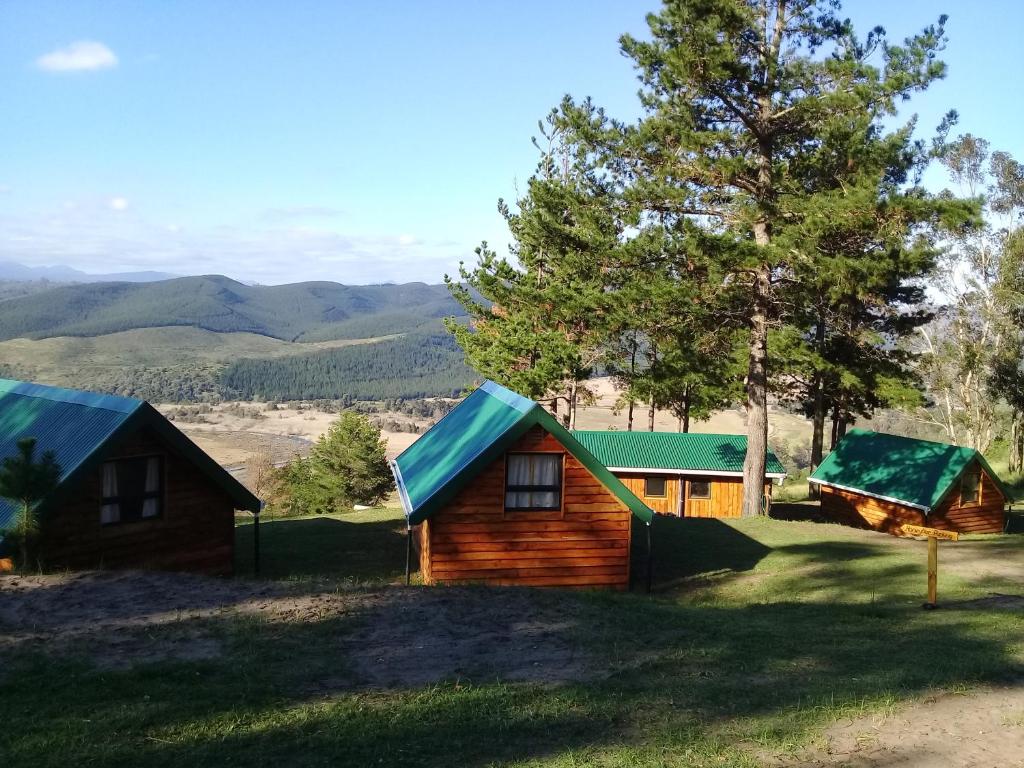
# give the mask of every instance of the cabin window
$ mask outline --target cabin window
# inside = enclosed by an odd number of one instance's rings
[[[711,495],[711,485],[709,481],[703,480],[691,480],[689,483],[689,497],[692,499],[710,499]]]
[[[647,476],[645,479],[645,488],[644,493],[645,497],[662,498],[666,497],[666,478],[662,476]]]
[[[964,475],[961,481],[961,485],[960,502],[961,506],[979,503],[981,491],[980,473],[969,473]]]
[[[509,453],[507,457],[506,471],[505,506],[506,510],[557,510],[561,508],[562,468],[562,455],[547,453]]]
[[[103,525],[157,518],[162,514],[164,484],[163,479],[163,460],[157,456],[117,459],[102,464],[102,501],[100,517]]]

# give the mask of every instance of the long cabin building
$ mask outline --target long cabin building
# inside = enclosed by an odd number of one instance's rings
[[[480,582],[494,584],[628,588],[630,581],[630,551],[633,519],[650,524],[654,514],[540,405],[488,380],[391,463],[408,523],[418,542],[420,570],[425,583]]]
[[[628,431],[580,431],[571,434],[613,473],[646,505],[659,514],[682,517],[719,518],[739,518],[742,513],[742,471],[747,447],[746,437],[741,435]],[[781,482],[787,473],[776,455],[769,450],[766,457],[765,509],[771,504],[773,482]]]
[[[979,451],[970,448],[856,429],[848,433],[808,479],[819,486],[822,513],[838,522],[899,535],[904,523],[966,533],[1002,533],[1006,525],[1006,508],[1011,495]]]

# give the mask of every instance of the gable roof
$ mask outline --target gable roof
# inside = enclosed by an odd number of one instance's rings
[[[40,512],[67,494],[75,479],[89,470],[100,458],[103,446],[113,439],[142,427],[150,427],[166,442],[202,470],[231,497],[239,509],[259,511],[258,499],[149,404],[139,399],[100,394],[4,379],[0,379],[0,459],[15,455],[19,440],[30,437],[37,440],[37,456],[45,451],[53,451],[62,471],[58,487],[39,505]],[[0,532],[8,527],[14,519],[17,509],[7,500],[0,497]]]
[[[572,434],[603,463],[614,470],[624,469],[675,470],[728,475],[742,475],[747,445],[746,436],[739,435],[658,432],[607,431],[576,430]],[[767,450],[766,473],[767,477],[786,477],[786,470],[773,452]]]
[[[502,454],[505,448],[536,425],[543,427],[573,455],[638,518],[649,523],[654,513],[633,494],[540,405],[491,381],[486,381],[391,462],[401,500],[410,524],[418,524],[435,513],[477,474]]]
[[[810,482],[828,485],[911,506],[928,513],[939,504],[967,468],[975,462],[980,464],[1006,498],[1010,498],[1007,490],[980,452],[970,448],[853,428],[837,445],[810,477]]]

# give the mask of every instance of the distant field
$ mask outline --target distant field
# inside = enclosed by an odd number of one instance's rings
[[[254,419],[237,413],[234,403],[226,402],[214,406],[206,417],[207,423],[177,423],[180,427],[221,463],[238,465],[257,452],[269,452],[277,459],[286,459],[292,450],[279,455],[279,438],[289,438],[312,443],[325,432],[337,417],[336,413],[325,413],[302,402],[279,403],[275,411],[261,413],[262,418]],[[627,419],[624,411],[616,412],[613,407],[616,395],[610,379],[596,379],[589,384],[597,394],[596,404],[579,409],[576,426],[580,429],[625,430]],[[809,444],[812,429],[808,420],[773,407],[769,415],[770,444],[778,450],[779,446]],[[737,434],[746,432],[742,410],[735,408],[717,412],[709,420],[690,424],[693,432]],[[393,457],[413,443],[420,435],[409,432],[391,432],[386,430],[382,433],[388,444],[388,454]],[[376,416],[385,421],[393,419],[403,422],[414,422],[425,432],[432,421],[382,409]],[[679,424],[668,412],[658,412],[654,421],[658,431],[675,431]],[[639,403],[634,416],[634,430],[647,430],[647,412]],[[244,414],[260,409],[260,403],[242,402]],[[159,406],[164,412],[173,411],[178,406],[168,404]]]
[[[625,408],[616,409],[615,405],[619,396],[610,378],[598,378],[588,382],[588,386],[596,395],[595,404],[578,408],[576,429],[605,430],[609,429],[626,430],[628,417]],[[811,425],[809,420],[774,407],[769,408],[769,441],[809,442],[811,438]],[[745,414],[740,406],[715,412],[707,421],[691,421],[690,432],[712,434],[740,434],[746,431]],[[655,417],[655,431],[677,431],[679,426],[677,418],[667,411],[657,411]],[[648,413],[645,404],[639,403],[635,406],[633,430],[646,431],[648,427]]]
[[[0,342],[0,359],[9,365],[26,367],[54,376],[60,376],[69,368],[116,368],[142,366],[157,367],[178,365],[187,360],[209,363],[227,363],[240,357],[281,357],[397,338],[399,334],[368,338],[296,343],[247,332],[222,333],[192,327],[176,326],[171,327],[143,328],[91,337],[58,337],[35,340],[20,338]]]
[[[58,337],[35,340],[22,338],[0,341],[0,375],[52,385],[86,389],[143,398],[152,401],[194,402],[220,398],[225,394],[222,382],[224,371],[241,360],[278,361],[294,358],[341,353],[343,349],[399,340],[401,335],[312,342],[291,342],[247,332],[216,332],[193,327],[181,326],[136,329],[91,337]]]

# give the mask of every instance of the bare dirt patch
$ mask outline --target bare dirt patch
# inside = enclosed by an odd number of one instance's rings
[[[0,659],[11,650],[30,649],[52,654],[84,656],[104,668],[126,668],[155,661],[214,659],[226,652],[217,626],[224,620],[254,618],[286,627],[347,616],[356,619],[335,647],[353,673],[344,680],[324,680],[322,687],[412,687],[455,679],[560,682],[587,676],[594,671],[573,640],[580,603],[568,595],[524,590],[465,588],[435,589],[390,587],[372,590],[318,590],[285,585],[153,572],[85,572],[59,575],[0,576]]]
[[[385,688],[417,686],[450,679],[524,681],[552,683],[580,679],[592,673],[588,659],[575,644],[572,633],[577,624],[571,598],[514,588],[498,589],[464,587],[421,590],[399,590],[376,594],[372,606],[349,641],[356,673],[366,684]]]
[[[804,766],[818,768],[876,768],[894,766],[905,768],[1019,768],[1024,765],[1024,681],[1020,685],[964,694],[948,694],[935,697],[886,716],[879,716],[838,723],[826,733],[824,746],[819,750],[776,764],[782,766]]]

